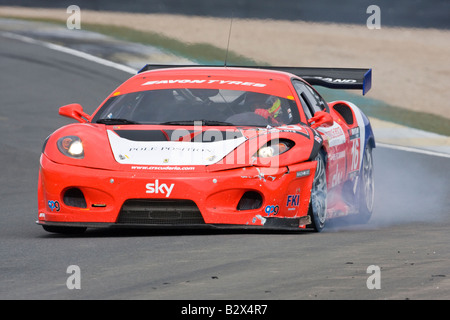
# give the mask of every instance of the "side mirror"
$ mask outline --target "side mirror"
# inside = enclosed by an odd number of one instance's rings
[[[71,104],[63,106],[59,108],[59,115],[71,118],[83,123],[90,121],[90,116],[84,112],[82,106],[79,104],[73,103],[75,104]]]
[[[309,125],[310,124],[312,128],[316,128],[322,126],[332,126],[334,122],[332,116],[328,113],[324,111],[317,111],[312,118],[308,120]]]

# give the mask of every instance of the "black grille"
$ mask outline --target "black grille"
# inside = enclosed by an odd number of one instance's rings
[[[87,206],[85,198],[81,190],[77,188],[71,188],[65,191],[63,198],[63,202],[68,206],[76,207],[81,208],[86,208]]]
[[[238,204],[237,209],[238,210],[248,210],[257,209],[261,207],[262,203],[262,197],[258,192],[252,191],[248,191],[244,193],[244,194],[241,198]]]
[[[119,214],[118,223],[123,224],[156,225],[182,225],[205,224],[204,220],[198,208],[194,202],[190,200],[176,200],[154,199],[133,199],[125,201]]]

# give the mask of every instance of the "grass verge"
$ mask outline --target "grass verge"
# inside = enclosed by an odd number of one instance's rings
[[[126,27],[120,26],[86,23],[82,23],[81,29],[98,33],[129,42],[140,43],[146,45],[150,45],[179,56],[187,58],[200,64],[206,64],[223,65],[226,57],[229,64],[254,65],[268,65],[265,63],[256,61],[232,51],[226,52],[226,50],[219,48],[207,43],[188,43],[172,38],[163,35],[152,31],[141,31]],[[65,27],[66,25],[65,21],[45,18],[38,18],[8,17],[0,15],[0,17],[21,20],[49,23]]]
[[[450,136],[450,119],[440,116],[424,112],[413,111],[386,103],[386,102],[343,91],[321,88],[316,88],[322,95],[326,101],[341,100],[347,100],[356,104],[367,116],[422,130],[448,136]]]

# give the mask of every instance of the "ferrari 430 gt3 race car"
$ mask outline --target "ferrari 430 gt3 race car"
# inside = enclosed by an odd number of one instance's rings
[[[63,233],[82,232],[89,227],[202,227],[279,228],[322,231],[328,219],[351,215],[364,222],[370,218],[373,209],[374,191],[372,150],[375,146],[374,136],[368,119],[355,104],[345,101],[325,102],[312,85],[341,89],[362,89],[364,95],[371,87],[371,69],[272,67],[232,67],[147,65],[110,94],[92,115],[86,114],[78,103],[59,108],[59,114],[79,121],[58,129],[46,139],[41,156],[38,186],[38,222],[46,231]]]

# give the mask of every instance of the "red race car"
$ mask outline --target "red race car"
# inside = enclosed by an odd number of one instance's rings
[[[40,161],[38,189],[38,222],[46,231],[62,233],[84,232],[88,227],[202,227],[279,228],[322,231],[328,219],[351,215],[364,222],[370,218],[373,209],[374,189],[372,149],[376,146],[369,119],[352,102],[338,101],[327,103],[311,85],[342,89],[362,89],[365,94],[371,87],[371,69],[271,67],[233,67],[148,65],[111,93],[92,115],[86,114],[80,105],[72,104],[60,107],[59,114],[79,121],[58,129],[46,139]]]

